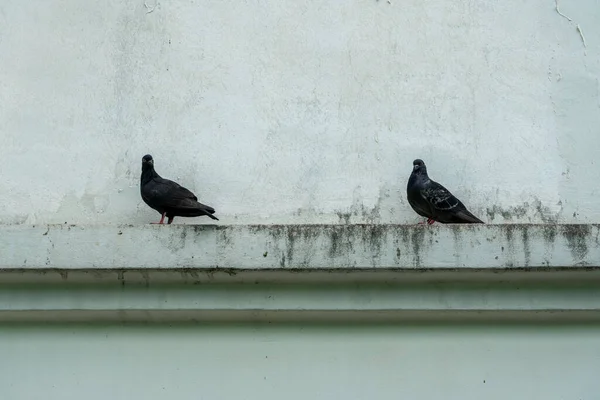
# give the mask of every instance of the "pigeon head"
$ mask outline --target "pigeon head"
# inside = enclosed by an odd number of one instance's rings
[[[153,168],[154,161],[151,155],[147,154],[142,159],[142,169],[144,170]]]
[[[427,169],[425,164],[422,159],[417,159],[413,161],[413,173],[418,174],[422,174],[427,175]]]

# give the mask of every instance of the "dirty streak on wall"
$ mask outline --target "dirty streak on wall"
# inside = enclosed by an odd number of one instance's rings
[[[405,201],[405,186],[413,158],[425,158],[432,178],[441,181],[487,222],[599,222],[600,216],[597,154],[600,147],[600,11],[596,0],[565,2],[560,9],[571,21],[556,12],[554,0],[486,2],[456,1],[336,1],[278,0],[235,2],[212,1],[110,1],[92,3],[73,0],[34,2],[7,0],[0,3],[0,205],[0,223],[144,223],[158,216],[141,202],[138,185],[141,156],[153,153],[159,174],[179,181],[217,209],[222,223],[356,223],[415,223],[418,219]]]

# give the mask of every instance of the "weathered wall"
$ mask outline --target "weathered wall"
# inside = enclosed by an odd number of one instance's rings
[[[177,179],[217,209],[222,223],[252,223],[369,222],[412,223],[418,220],[405,201],[405,186],[413,158],[421,157],[428,163],[431,177],[444,183],[486,222],[600,222],[597,152],[600,148],[600,8],[595,0],[563,2],[561,10],[571,21],[557,13],[554,0],[483,2],[465,1],[306,1],[125,1],[83,2],[75,0],[29,1],[0,1],[0,223],[143,223],[159,216],[140,201],[138,185],[141,156],[152,152],[161,175]]]

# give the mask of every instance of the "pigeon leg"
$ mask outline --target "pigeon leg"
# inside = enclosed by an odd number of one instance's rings
[[[436,221],[430,218],[428,218],[427,223],[429,225],[431,225]]]
[[[163,213],[159,222],[157,223],[158,222],[153,222],[150,224],[163,224],[164,218],[166,213]]]
[[[167,224],[171,224],[173,221],[174,217],[173,216],[169,216],[171,217],[168,217],[168,221]]]

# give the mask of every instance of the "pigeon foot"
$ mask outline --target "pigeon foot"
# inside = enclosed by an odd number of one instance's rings
[[[153,222],[149,224],[163,224],[164,222],[165,214],[167,213],[163,213],[161,218],[159,222]]]

